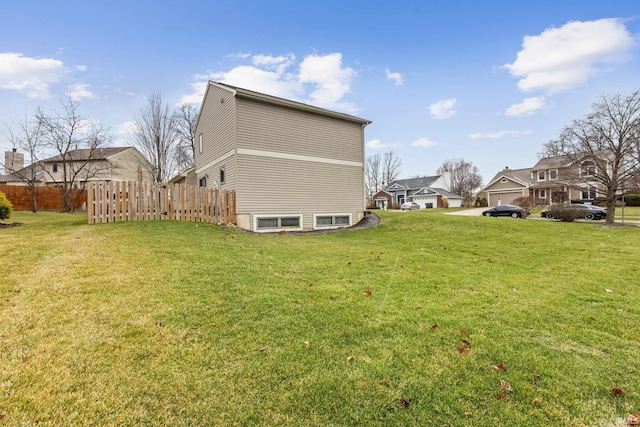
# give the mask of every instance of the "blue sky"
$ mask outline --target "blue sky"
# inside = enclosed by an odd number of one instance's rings
[[[486,182],[505,166],[515,169],[534,166],[543,144],[556,136],[563,127],[589,111],[592,103],[602,94],[627,93],[640,88],[640,4],[639,0],[431,1],[305,1],[301,0],[241,1],[36,1],[4,2],[0,19],[0,120],[3,128],[39,107],[52,111],[67,93],[80,102],[81,113],[110,127],[116,138],[114,145],[130,145],[133,138],[129,131],[147,96],[159,92],[171,106],[187,100],[199,106],[206,80],[219,81],[363,117],[374,122],[366,128],[366,155],[394,150],[402,160],[401,177],[433,175],[442,161],[461,157],[477,166]],[[0,150],[11,148],[0,133]]]

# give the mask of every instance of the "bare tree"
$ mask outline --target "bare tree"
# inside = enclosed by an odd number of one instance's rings
[[[382,185],[383,187],[388,185],[392,182],[397,179],[400,173],[401,160],[394,151],[389,151],[384,154],[382,166]]]
[[[29,165],[25,167],[21,164],[19,168],[13,161],[15,158],[15,154],[11,156],[12,161],[11,164],[5,164],[5,174],[10,174],[24,183],[30,190],[32,205],[32,212],[37,212],[36,188],[38,180],[37,175],[42,171],[41,166],[37,159],[42,153],[44,149],[44,144],[42,130],[42,124],[37,120],[30,120],[25,113],[24,119],[19,122],[15,122],[10,125],[7,130],[7,136],[12,145],[14,150],[20,150],[28,155]]]
[[[175,151],[178,141],[178,135],[175,116],[170,112],[168,104],[163,104],[161,94],[154,94],[147,98],[147,104],[141,108],[140,113],[135,125],[135,136],[138,147],[150,163],[149,170],[155,182],[166,182],[176,172],[177,166]]]
[[[366,184],[370,195],[377,193],[381,189],[382,179],[382,160],[380,154],[376,154],[366,158],[365,167],[365,174]]]
[[[42,130],[42,137],[47,148],[55,153],[54,157],[41,161],[43,171],[60,190],[62,198],[62,211],[73,211],[81,190],[72,194],[72,189],[84,190],[88,179],[96,176],[110,167],[107,163],[94,161],[100,156],[100,149],[106,146],[112,141],[112,137],[108,129],[95,122],[91,122],[79,113],[79,103],[69,97],[61,101],[62,110],[49,115],[41,108],[36,109],[36,118]]]
[[[174,118],[178,137],[178,143],[176,149],[176,161],[179,171],[182,171],[193,167],[195,163],[195,130],[198,117],[198,109],[192,104],[186,102],[178,106],[174,114]]]
[[[558,138],[550,141],[544,145],[545,155],[564,156],[575,166],[571,179],[574,185],[601,185],[606,191],[607,216],[606,224],[614,224],[617,191],[625,189],[639,171],[640,159],[640,89],[628,95],[604,95],[592,105],[592,111],[581,119],[577,119],[563,129]]]
[[[453,159],[445,161],[438,169],[436,173],[443,175],[448,175],[449,179],[449,189],[452,193],[461,195],[464,202],[471,203],[473,200],[473,195],[475,191],[482,186],[482,177],[479,172],[478,168],[471,163],[461,159]]]

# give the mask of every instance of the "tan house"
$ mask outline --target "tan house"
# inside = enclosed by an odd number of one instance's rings
[[[119,181],[132,180],[152,181],[149,171],[148,162],[144,156],[134,147],[110,147],[91,150],[87,149],[72,150],[67,153],[64,160],[60,154],[38,162],[32,170],[32,166],[24,167],[13,162],[15,169],[6,175],[0,176],[0,181],[9,185],[26,185],[26,181],[33,180],[38,186],[57,186],[64,181],[65,171],[67,175],[67,182],[73,179],[75,188],[80,188],[88,181]],[[31,177],[33,169],[36,173],[35,177]]]
[[[539,204],[550,204],[554,201],[554,193],[563,193],[565,201],[577,200],[592,201],[596,198],[605,196],[606,192],[602,186],[592,178],[595,173],[597,166],[593,160],[585,159],[579,163],[575,163],[565,156],[543,158],[532,168],[532,183],[530,187],[530,194],[537,199]]]
[[[548,205],[562,201],[580,200],[585,201],[592,201],[596,198],[605,196],[602,185],[591,179],[596,170],[596,162],[586,159],[578,163],[573,162],[566,156],[541,158],[533,168],[518,169],[514,170],[507,168],[497,173],[487,185],[479,192],[478,197],[483,197],[487,199],[489,206],[512,204],[517,197],[533,197],[537,205]]]
[[[486,198],[489,206],[507,205],[512,204],[514,200],[520,197],[525,197],[529,196],[529,188],[531,184],[531,168],[521,169],[511,169],[507,167],[503,170],[495,175],[482,190],[478,193],[478,197],[482,198]]]
[[[325,229],[351,226],[363,218],[365,209],[364,160],[364,127],[372,122],[364,119],[216,82],[209,82],[202,104],[196,127],[195,172],[199,185],[235,190],[237,225],[248,230],[260,232]]]

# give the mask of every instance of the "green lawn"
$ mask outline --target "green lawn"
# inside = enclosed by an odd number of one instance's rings
[[[437,209],[406,212],[380,212],[382,224],[376,228],[323,235],[257,235],[201,224],[161,221],[87,225],[85,215],[13,213],[12,221],[24,222],[24,226],[0,230],[2,277],[0,281],[0,426],[34,425],[254,425],[585,426],[625,426],[628,415],[640,413],[640,227],[603,228],[599,223],[570,223],[445,215]]]

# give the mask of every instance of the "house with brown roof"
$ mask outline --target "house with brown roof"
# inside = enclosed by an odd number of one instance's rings
[[[26,185],[27,181],[32,181],[39,186],[57,186],[65,180],[65,172],[68,182],[73,178],[75,188],[82,188],[87,181],[151,181],[147,159],[134,147],[109,147],[94,149],[78,149],[67,152],[64,158],[58,155],[39,161],[34,165],[24,166],[14,161],[12,169],[8,170],[6,175],[0,176],[0,182],[10,185]]]
[[[496,174],[478,193],[478,198],[485,198],[490,206],[506,205],[513,204],[513,200],[522,197],[529,197],[529,188],[531,184],[531,168],[517,169],[511,169],[507,167]]]
[[[512,204],[517,197],[533,197],[537,205],[548,205],[562,201],[580,200],[585,201],[592,201],[596,198],[604,196],[604,187],[592,178],[598,166],[596,162],[587,157],[577,162],[573,161],[567,156],[542,157],[532,168],[516,169],[506,168],[495,175],[483,189],[478,193],[478,197],[487,199],[489,206]]]
[[[247,230],[262,232],[328,229],[353,226],[365,216],[364,151],[364,128],[371,122],[365,119],[225,84],[210,81],[207,86],[195,130],[195,173],[198,185],[236,191],[236,225]]]

